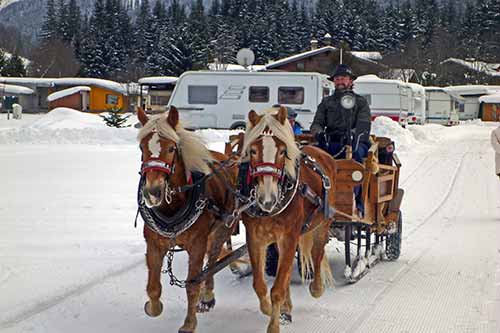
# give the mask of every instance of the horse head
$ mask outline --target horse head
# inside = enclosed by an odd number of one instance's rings
[[[179,113],[175,107],[171,106],[168,114],[164,114],[148,117],[142,108],[138,108],[137,115],[143,127],[139,132],[138,139],[142,153],[142,162],[141,173],[144,178],[143,195],[146,205],[151,208],[161,205],[164,199],[167,203],[171,200],[169,189],[175,186],[180,186],[189,182],[192,170],[206,173],[210,171],[208,164],[212,159],[208,150],[196,135],[184,129],[179,122]]]
[[[262,211],[268,213],[273,211],[280,199],[280,186],[287,176],[295,180],[296,174],[295,165],[300,153],[295,141],[293,131],[290,124],[287,119],[287,110],[283,106],[278,109],[272,109],[264,111],[264,113],[260,115],[253,110],[249,112],[248,117],[247,129],[245,133],[245,143],[243,148],[244,158],[250,163],[249,172],[249,179],[255,187],[255,192],[257,204]]]

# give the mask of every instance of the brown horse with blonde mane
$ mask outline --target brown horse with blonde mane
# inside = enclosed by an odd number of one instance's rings
[[[141,185],[139,193],[139,204],[141,215],[145,218],[144,235],[147,245],[146,259],[148,270],[147,293],[150,299],[145,305],[145,312],[150,316],[155,317],[161,314],[163,307],[160,297],[162,292],[161,275],[164,257],[176,246],[186,250],[189,257],[189,265],[186,286],[188,304],[186,318],[179,332],[194,332],[197,326],[196,311],[207,311],[215,305],[214,286],[213,276],[208,276],[202,294],[200,283],[194,283],[193,279],[200,274],[206,255],[208,259],[208,265],[214,264],[219,256],[224,242],[229,238],[232,232],[232,227],[226,225],[221,219],[221,215],[216,213],[234,207],[234,197],[224,188],[234,185],[235,175],[230,169],[214,173],[215,166],[227,159],[225,155],[209,151],[197,135],[184,129],[180,124],[178,110],[172,106],[168,113],[149,117],[139,108],[137,114],[139,120],[143,126],[138,135],[142,154]]]
[[[270,109],[260,115],[253,111],[249,113],[243,148],[242,163],[249,162],[249,168],[247,178],[256,200],[256,206],[253,212],[247,211],[243,216],[249,253],[253,271],[253,287],[259,299],[261,311],[270,317],[267,333],[278,333],[280,322],[291,322],[292,302],[290,292],[290,285],[293,263],[297,247],[301,250],[302,275],[303,281],[306,271],[313,272],[313,279],[309,287],[312,297],[321,297],[327,285],[334,282],[324,251],[328,238],[328,231],[332,216],[323,214],[324,208],[318,204],[319,200],[308,200],[311,198],[320,199],[328,180],[334,181],[335,173],[335,161],[329,154],[318,148],[311,146],[307,146],[300,150],[296,144],[292,129],[287,119],[287,110],[281,106],[280,110]],[[278,248],[279,258],[277,274],[269,297],[264,277],[265,255],[267,246],[275,242]],[[328,201],[327,209],[334,204],[333,194],[324,196]],[[316,197],[310,193],[317,193]]]

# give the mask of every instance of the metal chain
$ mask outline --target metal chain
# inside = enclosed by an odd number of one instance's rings
[[[173,250],[169,250],[166,255],[167,259],[167,267],[165,270],[161,270],[163,274],[168,274],[168,275],[170,279],[170,285],[174,285],[181,288],[186,288],[186,286],[190,283],[186,280],[179,280],[174,274],[172,268],[174,255],[174,251]]]

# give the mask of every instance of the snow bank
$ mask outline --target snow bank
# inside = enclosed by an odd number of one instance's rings
[[[375,119],[372,123],[371,135],[372,134],[379,136],[391,138],[395,142],[397,151],[403,151],[411,149],[412,146],[419,144],[412,132],[408,129],[403,128],[396,122],[389,118],[384,116],[380,116]]]
[[[29,125],[5,130],[0,130],[0,143],[7,144],[19,143],[42,144],[65,144],[69,143],[88,144],[136,144],[136,139],[137,129],[133,128],[113,128],[106,126],[104,122],[98,115],[88,114],[68,108],[56,108],[43,116]]]

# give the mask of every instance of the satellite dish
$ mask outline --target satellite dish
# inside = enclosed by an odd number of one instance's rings
[[[255,56],[253,51],[247,48],[243,48],[238,51],[236,58],[237,58],[237,60],[238,64],[245,67],[249,66],[253,64],[255,60]]]

